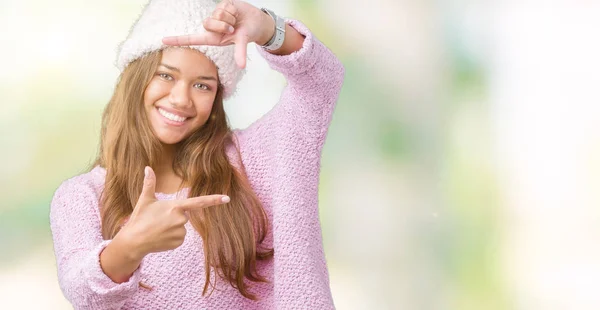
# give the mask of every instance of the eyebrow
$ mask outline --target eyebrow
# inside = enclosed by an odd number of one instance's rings
[[[176,67],[172,66],[162,63],[159,65],[162,66],[170,70],[175,71],[181,73],[180,69],[179,69]],[[197,79],[206,80],[210,80],[217,81],[217,79],[215,77],[211,76],[198,76]]]

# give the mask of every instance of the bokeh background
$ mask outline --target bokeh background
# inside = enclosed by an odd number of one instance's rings
[[[600,3],[596,1],[375,0],[367,1],[319,0],[255,1],[255,5],[268,7],[285,16],[302,20],[346,65],[346,78],[323,152],[320,192],[321,219],[334,299],[339,309],[600,309],[600,153]],[[49,204],[55,189],[66,179],[86,171],[97,153],[101,111],[110,98],[118,72],[114,65],[116,48],[141,10],[145,0],[76,1],[0,0],[0,282],[0,309],[71,309],[58,287],[48,218]],[[273,107],[286,81],[270,69],[251,45],[248,72],[236,97],[225,104],[233,128],[244,128]]]

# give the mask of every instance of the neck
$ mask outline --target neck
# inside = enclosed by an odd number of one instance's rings
[[[173,174],[173,162],[176,150],[176,145],[163,144],[161,154],[159,161],[154,169],[157,175],[169,175]]]
[[[173,162],[177,146],[178,145],[169,145],[163,144],[163,147],[159,161],[155,167],[153,167],[156,177],[156,191],[164,193],[171,193],[175,192],[179,189],[182,180],[177,176],[175,174],[173,170]]]

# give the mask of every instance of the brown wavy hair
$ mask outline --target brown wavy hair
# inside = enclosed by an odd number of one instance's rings
[[[255,282],[267,282],[265,278],[257,273],[256,260],[265,260],[273,257],[274,249],[261,247],[267,233],[268,219],[261,203],[249,184],[241,158],[238,146],[233,140],[234,136],[228,124],[223,106],[223,88],[220,82],[211,113],[206,123],[189,137],[178,143],[172,169],[183,180],[182,184],[190,184],[189,197],[219,193],[231,196],[231,202],[221,206],[190,212],[190,222],[203,239],[206,277],[202,294],[206,295],[209,285],[214,289],[218,276],[228,282],[247,298],[256,300],[256,296],[250,293],[245,279]],[[152,130],[144,109],[144,92],[160,63],[162,52],[157,51],[140,58],[130,64],[119,77],[114,93],[103,114],[99,153],[94,166],[99,165],[106,169],[105,185],[101,199],[101,210],[102,234],[104,239],[112,239],[119,231],[126,218],[130,216],[142,190],[145,166],[156,167],[162,147]],[[226,154],[226,146],[233,143],[239,160],[239,171],[230,163]],[[212,282],[210,268],[214,268],[217,274]]]

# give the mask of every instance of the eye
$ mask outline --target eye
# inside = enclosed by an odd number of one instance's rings
[[[210,90],[210,87],[209,86],[205,84],[198,83],[193,85],[195,86],[193,87],[203,90]]]
[[[165,73],[158,73],[157,75],[163,79],[169,81],[173,80],[173,78],[169,75]]]

